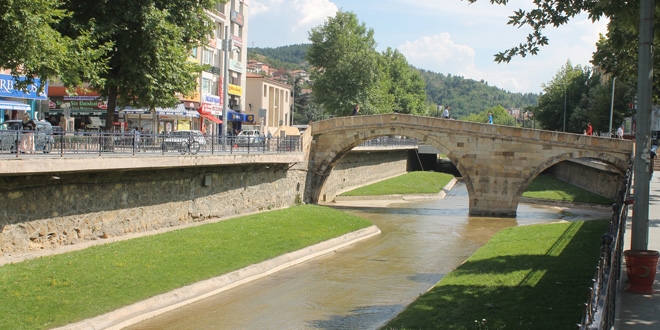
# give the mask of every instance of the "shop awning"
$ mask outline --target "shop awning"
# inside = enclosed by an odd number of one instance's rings
[[[24,103],[13,101],[4,100],[0,100],[0,109],[7,110],[16,110],[27,111],[31,110],[31,109],[30,105]]]
[[[222,120],[221,120],[214,116],[209,114],[201,113],[200,114],[201,116],[210,120],[218,124],[222,124]]]

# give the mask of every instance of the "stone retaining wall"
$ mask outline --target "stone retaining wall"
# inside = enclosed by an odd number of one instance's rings
[[[250,164],[126,171],[85,172],[55,175],[0,176],[0,256],[46,249],[135,233],[151,231],[166,227],[173,227],[214,218],[221,218],[292,206],[302,201],[308,174],[308,162],[287,164]],[[402,173],[406,171],[406,151],[392,151],[383,153],[378,152],[349,154],[326,181],[326,185],[334,190]]]
[[[407,173],[408,167],[408,160],[409,150],[353,150],[343,158],[339,164],[332,171],[325,183],[321,192],[320,202],[334,202],[335,196],[354,187],[361,186],[403,174]]]

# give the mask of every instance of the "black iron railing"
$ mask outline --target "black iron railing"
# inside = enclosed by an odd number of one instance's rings
[[[603,235],[600,258],[597,266],[593,284],[590,288],[590,295],[585,307],[581,323],[577,325],[577,329],[586,330],[610,330],[614,325],[616,304],[622,266],[623,245],[629,204],[631,203],[632,169],[632,164],[627,172],[623,186],[619,191],[615,202],[608,232]]]

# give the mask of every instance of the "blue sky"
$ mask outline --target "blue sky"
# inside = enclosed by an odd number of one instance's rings
[[[378,50],[382,51],[389,47],[397,49],[404,54],[411,65],[438,73],[455,75],[476,80],[484,80],[489,84],[511,92],[540,93],[543,89],[542,85],[551,81],[561,67],[569,60],[574,65],[591,66],[590,61],[599,33],[606,33],[606,21],[592,23],[585,15],[574,18],[570,23],[559,28],[547,28],[544,33],[550,38],[550,45],[543,47],[539,55],[515,58],[507,64],[498,64],[493,61],[495,54],[523,42],[531,30],[527,27],[517,28],[506,24],[510,15],[519,8],[529,9],[533,0],[510,0],[507,6],[493,5],[487,0],[480,0],[474,4],[459,0],[250,0],[248,19],[248,46],[253,47],[276,47],[309,42],[308,33],[311,28],[322,24],[339,10],[352,12],[369,28],[373,29]]]

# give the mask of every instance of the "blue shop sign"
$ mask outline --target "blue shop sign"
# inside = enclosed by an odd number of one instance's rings
[[[45,83],[42,93],[37,93],[40,85],[40,79],[36,78],[34,79],[34,83],[28,87],[28,92],[21,91],[14,88],[15,82],[13,76],[4,74],[0,74],[0,97],[7,97],[18,98],[33,99],[46,100],[47,96],[48,82]],[[25,80],[21,77],[21,81]]]

